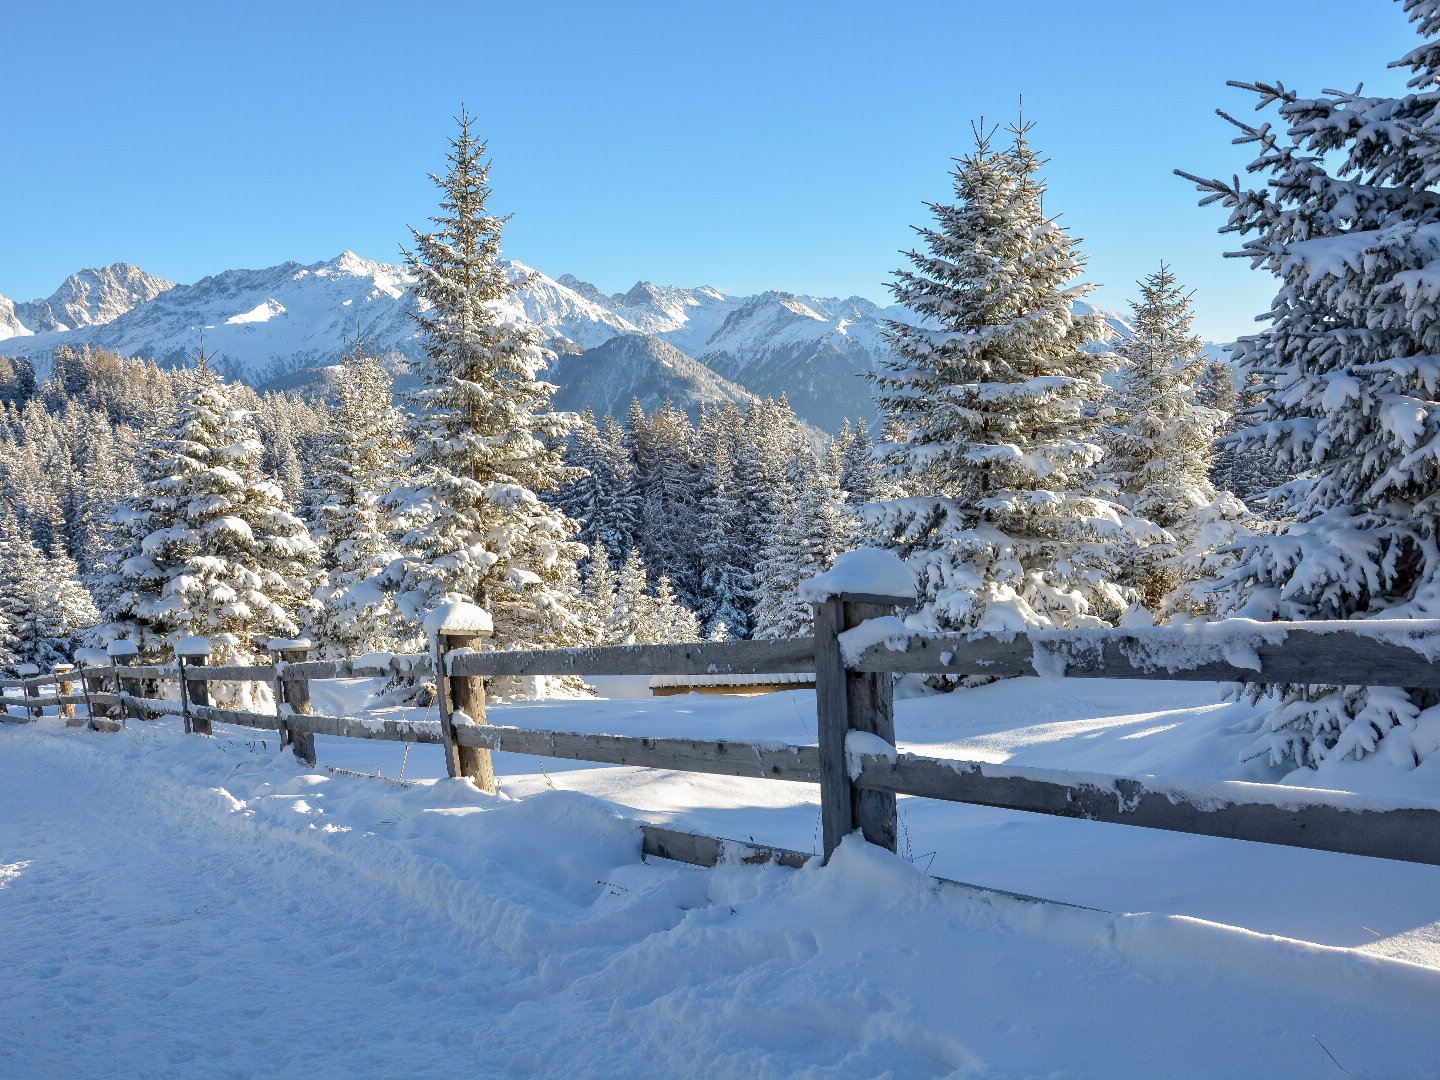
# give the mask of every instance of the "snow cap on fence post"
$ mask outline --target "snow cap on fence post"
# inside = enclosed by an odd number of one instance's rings
[[[132,641],[127,639],[117,639],[107,645],[105,651],[108,657],[112,659],[130,658],[138,655],[139,650],[137,645]]]
[[[457,599],[443,602],[426,615],[423,625],[427,636],[433,638],[439,635],[453,636],[486,637],[493,635],[493,619],[488,611],[468,601]]]
[[[13,670],[22,678],[38,675],[41,669],[34,663],[23,662],[15,665]]]
[[[178,659],[184,660],[196,658],[208,658],[212,652],[212,647],[209,639],[202,637],[185,637],[177,640],[174,647],[174,651]]]
[[[914,602],[917,596],[913,574],[893,551],[874,548],[859,548],[839,555],[830,569],[798,584],[801,597],[813,604],[840,597],[849,598],[872,603],[887,603],[897,606]]]

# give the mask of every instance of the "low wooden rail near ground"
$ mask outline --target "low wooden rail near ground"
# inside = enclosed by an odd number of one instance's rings
[[[214,722],[277,731],[300,758],[315,763],[314,735],[441,744],[451,776],[466,777],[493,793],[492,751],[821,785],[822,851],[807,853],[645,825],[644,853],[707,866],[725,862],[801,864],[814,857],[828,859],[844,836],[858,830],[869,842],[896,849],[896,797],[902,795],[1117,824],[1440,865],[1440,806],[1287,786],[1098,775],[916,756],[895,750],[892,689],[894,674],[1196,680],[1269,684],[1374,685],[1440,689],[1440,621],[1261,623],[1239,620],[1182,627],[992,635],[923,635],[911,633],[893,614],[905,597],[838,596],[815,605],[815,636],[785,640],[488,652],[475,629],[436,632],[431,655],[305,661],[304,643],[278,643],[268,664],[212,666],[192,655],[181,664],[115,664],[0,681],[30,696],[6,699],[33,720],[44,706],[86,704],[92,726],[114,730],[128,718],[181,714],[189,730],[208,735]],[[486,723],[485,679],[554,675],[752,675],[778,672],[816,674],[818,740],[816,745],[545,731]],[[328,716],[312,713],[308,683],[319,678],[433,675],[437,680],[439,722],[410,722],[371,716]],[[275,716],[217,707],[207,703],[210,683],[258,681],[274,686],[278,705]],[[137,691],[179,679],[179,702]]]

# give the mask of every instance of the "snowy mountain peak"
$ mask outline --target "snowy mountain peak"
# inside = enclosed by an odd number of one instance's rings
[[[12,305],[12,318],[31,333],[71,330],[110,323],[133,308],[150,300],[173,287],[173,283],[154,276],[128,263],[118,262],[101,268],[87,268],[69,276],[49,298]],[[0,324],[5,317],[0,313]]]

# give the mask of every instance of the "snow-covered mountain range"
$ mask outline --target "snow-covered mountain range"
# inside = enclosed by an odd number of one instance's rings
[[[867,387],[859,376],[885,355],[884,319],[900,313],[860,297],[829,299],[772,291],[746,297],[727,295],[711,287],[683,288],[640,282],[626,292],[610,295],[568,274],[554,279],[512,260],[507,267],[513,279],[527,279],[514,297],[514,313],[539,324],[562,357],[551,372],[565,407],[622,413],[634,395],[648,408],[667,397],[684,406],[786,392],[802,418],[831,430],[846,416],[875,416]],[[202,346],[232,375],[259,386],[303,384],[358,339],[379,351],[419,357],[420,346],[413,318],[417,308],[404,267],[373,262],[345,251],[337,258],[307,266],[292,262],[258,270],[228,270],[186,286],[171,284],[123,262],[73,275],[49,298],[19,304],[0,296],[0,353],[31,357],[40,368],[60,345],[89,345],[172,364],[194,355]],[[1127,329],[1119,315],[1105,313],[1118,328]]]

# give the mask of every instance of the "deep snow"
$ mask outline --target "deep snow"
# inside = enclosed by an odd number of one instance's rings
[[[54,719],[0,730],[0,945],[10,990],[0,1042],[0,1076],[791,1076],[1344,1077],[1400,1077],[1439,1076],[1440,869],[902,799],[903,846],[919,866],[849,841],[828,868],[702,870],[640,859],[635,812],[742,839],[811,848],[816,807],[810,786],[593,766],[497,754],[503,795],[493,799],[451,780],[409,787],[307,769],[276,751],[272,733],[225,729],[213,741],[181,735],[176,720],[136,723],[117,736],[64,728]],[[1234,760],[1252,711],[1217,703],[1215,686],[1024,680],[943,697],[901,701],[896,721],[903,750],[1107,772],[1276,781],[1267,765]],[[813,694],[643,699],[634,680],[607,680],[608,700],[492,704],[491,721],[552,728],[781,739],[813,738]],[[1419,796],[1437,790],[1435,775],[1362,765],[1322,778],[1331,785]],[[320,737],[321,763],[397,775],[402,746]],[[1139,915],[1030,904],[933,885],[930,873]],[[359,701],[367,683],[314,684],[316,707],[328,712]],[[437,748],[416,746],[405,763],[408,778],[436,775]]]

